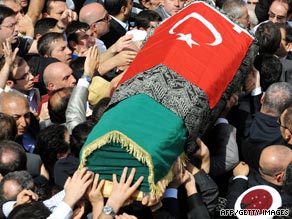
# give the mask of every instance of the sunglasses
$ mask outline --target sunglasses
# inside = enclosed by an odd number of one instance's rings
[[[92,24],[104,21],[108,21],[110,19],[110,15],[107,13],[104,18],[97,20],[91,24],[92,26]]]
[[[282,20],[286,19],[286,16],[281,15],[277,15],[270,11],[269,10],[268,14],[270,18],[275,18],[276,16],[277,20]]]

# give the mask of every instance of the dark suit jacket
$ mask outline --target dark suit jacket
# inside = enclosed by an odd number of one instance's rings
[[[260,174],[255,171],[251,170],[248,176],[248,180],[242,179],[243,178],[238,178],[234,180],[232,179],[229,184],[228,188],[227,203],[227,207],[225,208],[233,209],[236,201],[239,196],[245,191],[250,188],[259,185],[265,185],[270,186],[274,188],[279,192],[281,191],[281,187],[273,184],[263,179],[260,175]],[[281,193],[282,201],[283,203],[287,203],[286,197],[282,194]]]
[[[106,46],[108,48],[115,43],[118,39],[126,34],[126,30],[116,21],[113,19],[111,19],[110,24],[110,28],[109,32],[100,38],[100,40],[102,40]]]
[[[249,135],[244,141],[242,147],[242,152],[245,162],[249,164],[250,166],[256,170],[258,170],[259,166],[259,161],[260,155],[263,149],[268,146],[273,145],[286,145],[281,135],[280,128],[277,122],[277,118],[259,112],[255,114],[255,117],[250,128]]]
[[[286,59],[281,59],[282,66],[283,68],[282,67],[282,72],[281,76],[280,81],[287,82],[291,84],[292,84],[292,60]]]

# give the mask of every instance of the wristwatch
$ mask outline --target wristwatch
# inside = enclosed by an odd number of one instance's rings
[[[107,215],[112,215],[110,216],[115,217],[116,215],[116,214],[113,209],[113,208],[107,205],[105,205],[102,210],[103,213]]]
[[[80,77],[86,79],[87,82],[90,83],[92,79],[89,75],[83,75]]]

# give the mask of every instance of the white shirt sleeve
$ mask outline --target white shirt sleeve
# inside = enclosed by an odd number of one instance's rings
[[[71,215],[72,217],[73,212],[70,206],[64,202],[62,201],[58,206],[52,213],[49,217],[46,218],[49,219],[70,219]]]

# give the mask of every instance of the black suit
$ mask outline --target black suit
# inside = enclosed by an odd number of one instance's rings
[[[228,187],[228,191],[227,200],[228,200],[226,208],[233,209],[236,201],[239,196],[248,189],[255,186],[260,185],[265,185],[270,186],[277,190],[280,194],[282,199],[282,205],[288,206],[286,205],[291,204],[291,199],[292,201],[291,195],[281,192],[281,186],[278,186],[267,181],[263,179],[260,175],[260,174],[255,171],[250,171],[250,172],[248,176],[248,180],[242,179],[243,178],[232,179]]]
[[[249,164],[253,168],[258,171],[260,154],[265,147],[272,145],[286,145],[281,135],[280,128],[277,122],[277,117],[270,116],[260,112],[257,112],[250,128],[249,135],[244,141],[242,147],[242,152],[245,162]]]
[[[112,18],[110,22],[110,28],[109,32],[100,38],[100,40],[102,40],[106,46],[108,48],[115,43],[118,39],[126,34],[126,31],[124,27]]]
[[[281,59],[282,66],[283,68],[282,67],[282,72],[280,80],[281,81],[290,83],[292,86],[292,60],[288,59]]]

